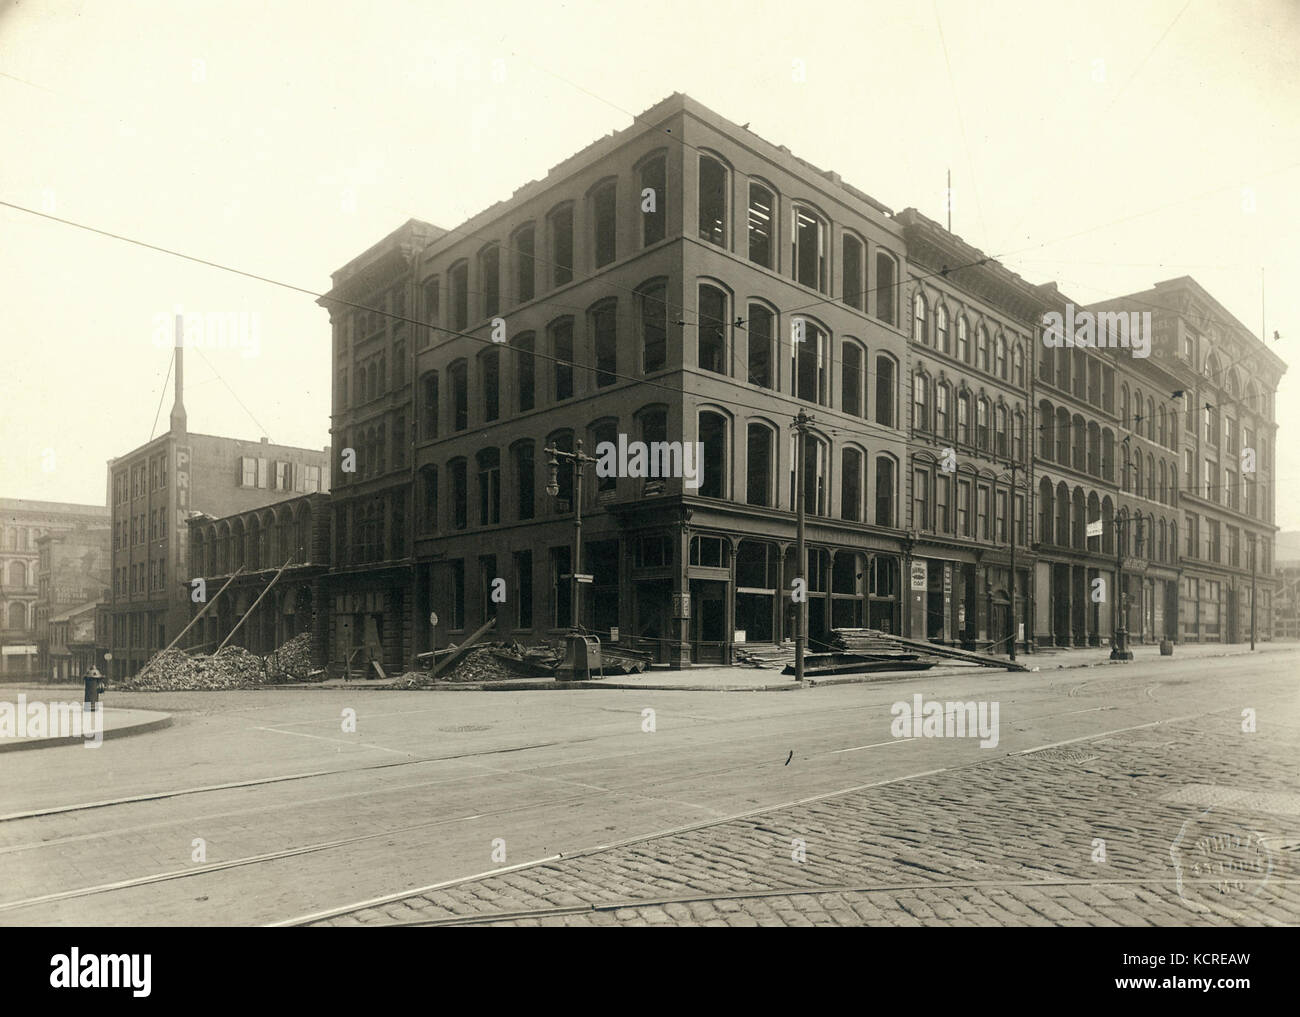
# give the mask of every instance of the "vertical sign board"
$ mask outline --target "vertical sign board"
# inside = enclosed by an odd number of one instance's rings
[[[953,563],[945,562],[943,567],[944,625],[943,638],[950,641],[953,636],[952,628],[953,624],[952,599],[952,581]]]
[[[926,638],[926,607],[928,580],[928,562],[923,559],[913,559],[910,569],[911,582],[910,580],[911,626],[908,634],[911,638],[922,639]]]
[[[171,536],[174,548],[172,555],[174,573],[171,578],[169,601],[179,599],[188,601],[189,579],[188,570],[188,527],[186,523],[190,508],[190,448],[186,446],[176,446],[173,472],[175,516],[176,523]]]

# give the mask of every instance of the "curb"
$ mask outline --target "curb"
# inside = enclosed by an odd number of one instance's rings
[[[8,741],[0,740],[0,753],[7,752],[38,749],[84,743],[85,739],[81,736],[64,736],[54,738],[28,739],[20,741]],[[171,726],[174,718],[169,714],[155,719],[127,726],[105,730],[102,737],[104,741],[117,738],[122,738],[158,730]]]

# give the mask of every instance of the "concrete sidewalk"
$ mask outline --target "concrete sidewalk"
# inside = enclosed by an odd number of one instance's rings
[[[931,669],[923,671],[886,671],[805,679],[802,685],[776,668],[729,666],[698,666],[680,670],[656,670],[582,682],[563,682],[542,678],[525,678],[479,683],[444,683],[428,691],[510,691],[533,690],[626,689],[649,691],[732,691],[739,692],[788,691],[825,686],[901,680],[923,676],[951,676],[989,670],[974,664],[944,660]],[[1016,662],[1038,671],[1104,666],[1121,667],[1127,663],[1109,661],[1109,646],[1089,648],[1055,650],[1019,655]],[[1248,644],[1176,644],[1173,656],[1162,657],[1157,644],[1133,646],[1135,662],[1163,662],[1175,667],[1180,660],[1251,655]],[[306,687],[382,691],[401,687],[391,682],[350,681],[336,679]],[[1256,654],[1297,649],[1300,643],[1291,642],[1258,644]]]
[[[105,708],[102,712],[102,740],[124,737],[161,729],[172,724],[172,715],[163,712],[133,709]],[[96,739],[88,738],[79,733],[61,735],[25,736],[11,735],[0,731],[0,752],[45,748],[86,743],[93,745]],[[11,694],[0,695],[0,703],[19,704],[16,691]],[[48,701],[29,696],[23,705],[28,708]],[[80,702],[73,704],[78,715],[75,722],[81,722]],[[97,732],[100,719],[93,721]],[[57,720],[47,726],[57,726]],[[74,727],[73,731],[84,730]]]

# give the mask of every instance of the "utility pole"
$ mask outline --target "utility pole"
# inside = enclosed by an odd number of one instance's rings
[[[1256,647],[1256,597],[1257,551],[1258,537],[1252,534],[1251,541],[1251,603],[1250,607],[1251,613],[1250,621],[1251,633],[1251,640],[1250,647],[1253,652]]]
[[[1115,644],[1110,655],[1110,660],[1133,660],[1133,654],[1127,647],[1126,614],[1124,600],[1126,596],[1123,592],[1123,525],[1128,515],[1117,510],[1114,520],[1116,531],[1116,568],[1115,581],[1116,587],[1112,599],[1115,605],[1116,624],[1115,629]]]
[[[560,458],[569,464],[573,472],[574,521],[575,529],[572,563],[570,606],[571,612],[571,628],[576,632],[581,631],[580,616],[580,578],[584,578],[581,571],[582,523],[582,487],[586,464],[599,462],[596,458],[583,454],[583,441],[577,438],[575,453],[548,446],[544,451],[550,454],[550,478],[546,491],[552,498],[559,495],[558,472]]]
[[[802,683],[804,679],[804,661],[807,626],[807,599],[805,530],[806,526],[805,497],[805,431],[812,419],[801,409],[793,421],[796,438],[795,471],[796,531],[796,563],[797,579],[803,580],[802,598],[797,602],[795,645],[795,680]]]
[[[1017,464],[1013,457],[1011,461],[1010,519],[1010,616],[1011,632],[1009,658],[1013,663],[1016,659],[1016,642],[1018,634],[1016,554],[1016,517],[1015,504]]]

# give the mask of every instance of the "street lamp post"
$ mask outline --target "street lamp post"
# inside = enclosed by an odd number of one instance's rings
[[[549,483],[546,489],[548,495],[555,498],[559,494],[558,471],[560,459],[564,460],[573,470],[574,521],[575,531],[572,558],[571,591],[570,603],[571,611],[571,627],[574,632],[580,632],[580,596],[582,517],[582,485],[586,464],[597,463],[597,459],[583,453],[583,440],[577,439],[575,453],[552,447],[543,450],[551,455]]]
[[[1127,512],[1116,511],[1114,521],[1116,532],[1116,590],[1113,598],[1116,612],[1115,643],[1110,655],[1110,659],[1128,661],[1134,659],[1133,653],[1127,646],[1126,611],[1126,595],[1123,591],[1123,525],[1127,518]]]
[[[1257,547],[1258,541],[1256,536],[1252,534],[1250,543],[1251,553],[1251,600],[1250,609],[1251,613],[1250,622],[1251,639],[1250,647],[1253,652],[1256,647],[1256,589]]]
[[[805,432],[812,419],[801,409],[792,422],[796,437],[795,468],[796,534],[796,566],[797,578],[804,580],[804,588],[797,608],[795,642],[795,680],[802,683],[804,678],[807,619],[806,546],[805,542],[806,524],[805,493]]]

